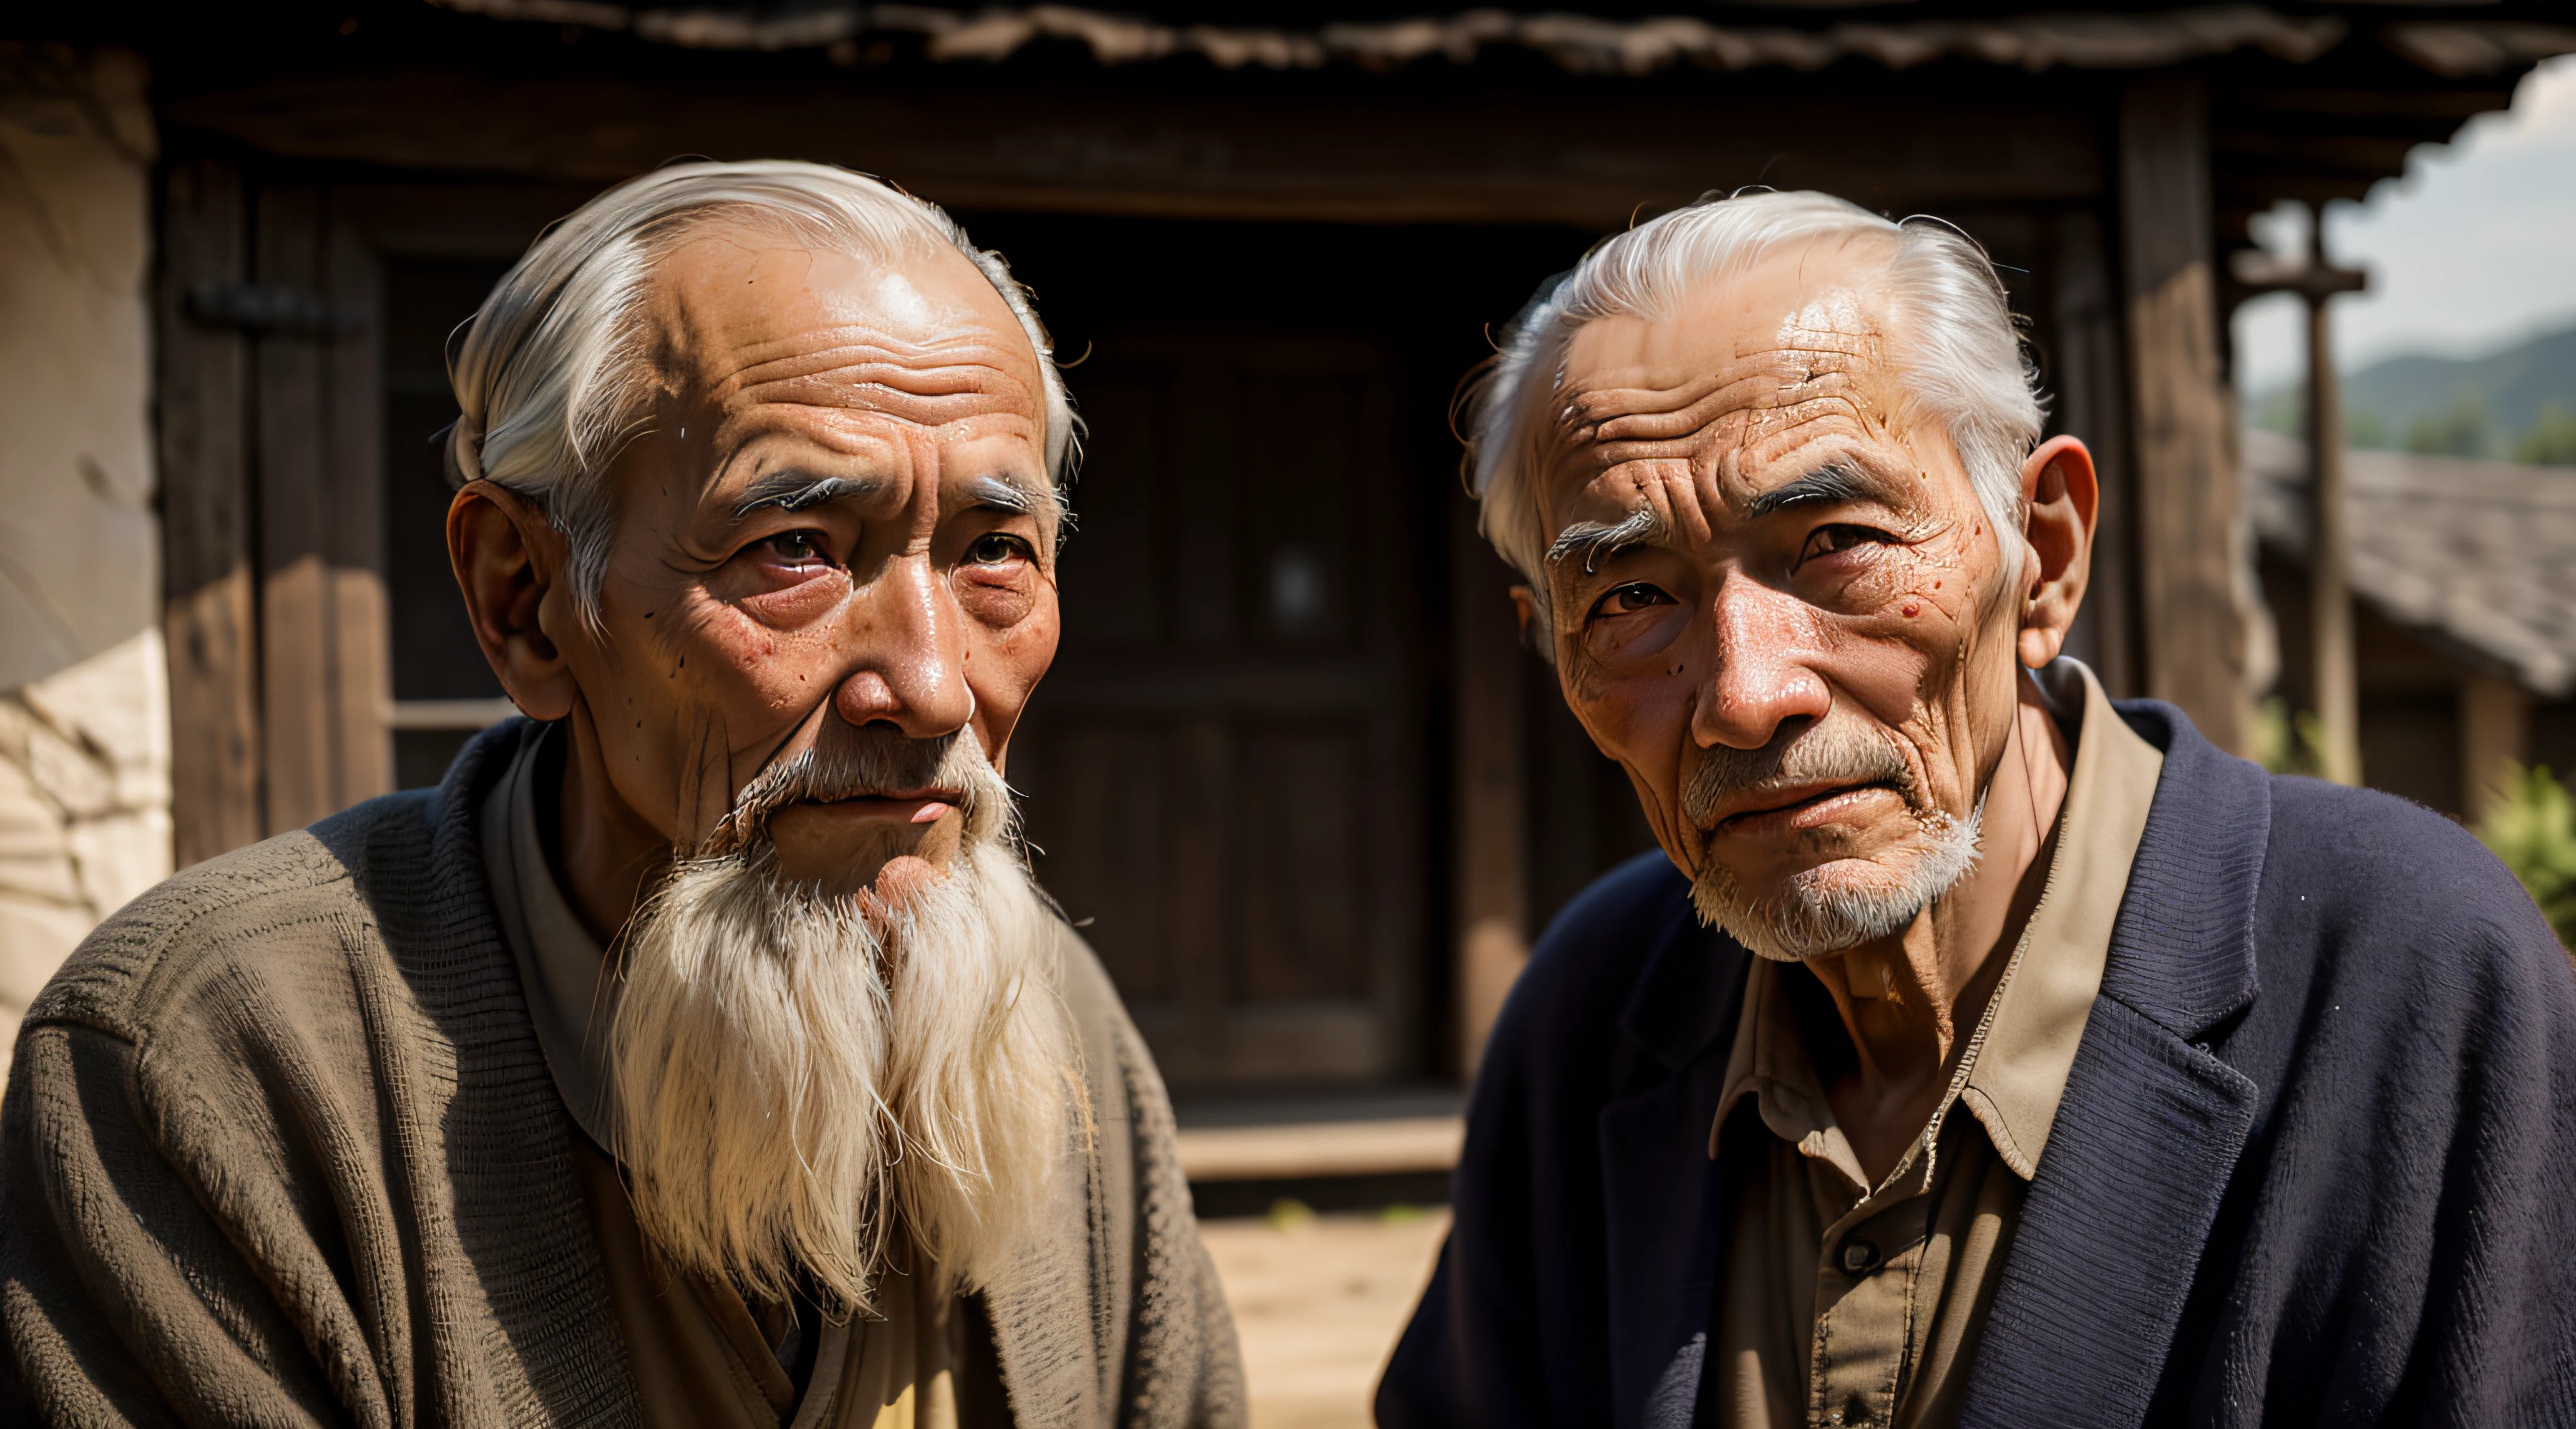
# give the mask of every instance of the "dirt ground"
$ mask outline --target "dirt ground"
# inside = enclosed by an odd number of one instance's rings
[[[1449,1218],[1446,1210],[1317,1216],[1288,1206],[1266,1218],[1203,1221],[1200,1232],[1225,1286],[1242,1341],[1251,1400],[1251,1429],[1363,1429],[1370,1424],[1369,1399],[1392,1346],[1425,1286]]]

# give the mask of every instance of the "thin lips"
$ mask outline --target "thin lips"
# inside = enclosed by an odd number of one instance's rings
[[[1853,783],[1829,782],[1787,785],[1749,791],[1734,805],[1721,807],[1722,811],[1707,826],[1714,831],[1737,819],[1773,813],[1847,792],[1892,787],[1884,781],[1872,780]]]

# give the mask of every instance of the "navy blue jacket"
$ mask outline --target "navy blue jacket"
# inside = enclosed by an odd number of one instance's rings
[[[2137,701],[2119,712],[2167,756],[2088,1022],[1971,1370],[1963,1423],[1982,1426],[2576,1425],[2576,974],[2526,894],[2481,846],[2447,819],[2385,795],[2270,775],[2207,744],[2171,706]],[[1749,955],[1693,918],[1683,879],[1656,853],[1619,868],[1573,903],[1549,930],[1501,1015],[1472,1099],[1451,1237],[1377,1394],[1382,1427],[1690,1424],[1730,1174],[1706,1150]]]

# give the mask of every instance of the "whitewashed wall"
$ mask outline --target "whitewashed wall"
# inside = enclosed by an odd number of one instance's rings
[[[56,46],[0,44],[0,1075],[25,1005],[85,933],[108,913],[171,872],[170,715],[160,631],[160,559],[149,404],[152,390],[147,302],[150,243],[149,183],[154,144],[141,61],[123,52],[76,53]]]

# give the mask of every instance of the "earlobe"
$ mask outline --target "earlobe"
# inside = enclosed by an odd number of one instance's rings
[[[542,511],[523,496],[479,479],[459,490],[451,504],[447,528],[452,564],[476,639],[503,688],[523,712],[539,720],[557,720],[570,713],[578,691],[563,651],[542,626],[541,610],[563,565],[563,542]]]

